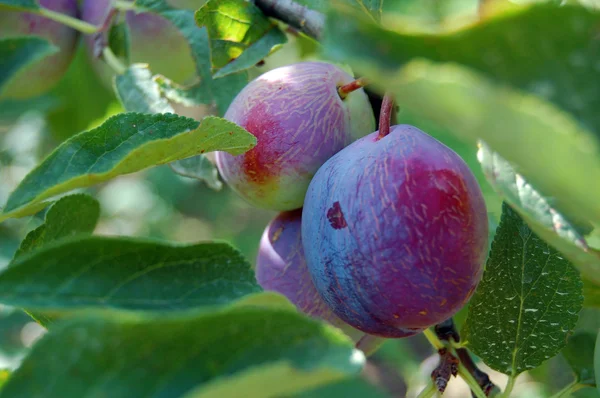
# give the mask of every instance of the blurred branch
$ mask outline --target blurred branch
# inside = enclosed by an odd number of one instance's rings
[[[255,5],[261,9],[265,15],[278,19],[311,37],[318,40],[321,36],[323,31],[325,20],[325,16],[321,13],[310,9],[292,0],[254,0]]]

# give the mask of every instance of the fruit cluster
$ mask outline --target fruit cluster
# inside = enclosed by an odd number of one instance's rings
[[[233,101],[225,116],[257,136],[257,147],[240,156],[218,153],[217,164],[223,179],[247,201],[259,207],[282,211],[267,227],[261,240],[256,267],[256,278],[263,288],[283,293],[304,313],[327,321],[341,328],[359,344],[367,338],[397,338],[413,335],[452,316],[468,301],[480,280],[487,247],[488,228],[485,204],[478,184],[464,161],[453,151],[417,128],[407,125],[389,126],[393,105],[387,97],[382,105],[380,128],[376,132],[372,108],[359,82],[335,65],[317,62],[305,62],[269,71],[246,86]]]

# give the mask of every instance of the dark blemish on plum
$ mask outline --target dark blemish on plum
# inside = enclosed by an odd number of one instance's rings
[[[348,226],[343,214],[341,207],[339,202],[335,202],[331,208],[327,212],[327,217],[331,225],[335,229],[340,229],[344,228]]]

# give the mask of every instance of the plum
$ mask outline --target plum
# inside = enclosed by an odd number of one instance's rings
[[[303,209],[302,233],[307,265],[318,292],[337,316],[359,330],[383,337],[402,337],[448,319],[468,301],[481,278],[486,254],[488,234],[487,212],[481,191],[474,176],[463,160],[449,148],[415,127],[407,125],[395,125],[387,135],[375,132],[353,143],[328,160],[319,170],[310,184]]]
[[[253,149],[239,156],[233,156],[224,152],[217,152],[217,164],[222,177],[234,191],[255,206],[280,211],[292,210],[302,207],[308,184],[320,166],[333,155],[355,140],[374,130],[374,117],[367,96],[360,87],[346,95],[341,95],[338,88],[354,81],[353,77],[336,65],[323,62],[302,62],[271,70],[252,81],[237,95],[225,114],[225,118],[243,127],[257,137],[258,143]]]
[[[28,35],[33,35],[41,37],[51,42],[59,48],[59,52],[45,58],[27,67],[6,85],[2,93],[2,97],[22,99],[38,96],[48,91],[60,80],[67,70],[73,57],[77,42],[78,32],[60,23],[36,14],[19,11],[1,11],[0,16],[0,38]],[[44,8],[73,17],[77,17],[77,0],[39,0],[39,4]]]
[[[130,36],[130,57],[132,63],[147,63],[154,74],[163,74],[170,79],[183,84],[194,78],[195,74],[195,65],[187,42],[176,27],[169,21],[154,13],[136,13],[132,11],[127,11],[125,17]],[[102,26],[111,12],[111,0],[85,0],[82,9],[82,19],[96,26]],[[103,62],[94,56],[94,35],[89,35],[85,38],[88,53],[92,60],[93,67],[105,83],[110,84],[114,72]],[[202,6],[207,0],[172,0],[168,2],[174,7],[195,10]]]
[[[263,289],[280,293],[284,295],[296,306],[298,310],[312,317],[323,320],[340,329],[356,343],[358,348],[369,354],[373,352],[382,344],[384,340],[364,333],[347,324],[336,316],[321,298],[314,285],[306,265],[301,237],[301,221],[302,211],[298,210],[279,213],[269,224],[266,228],[261,239],[256,265],[256,279]]]

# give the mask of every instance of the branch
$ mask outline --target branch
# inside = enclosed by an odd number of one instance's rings
[[[325,16],[319,12],[308,8],[302,5],[297,3],[293,0],[254,0],[255,5],[261,9],[265,15],[278,19],[311,37],[318,40],[321,36],[323,31],[325,20]]]

